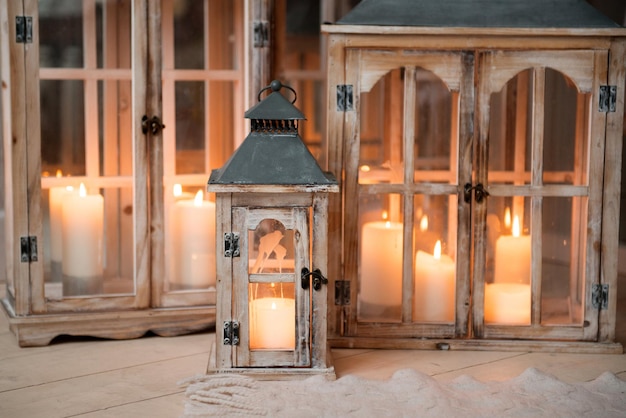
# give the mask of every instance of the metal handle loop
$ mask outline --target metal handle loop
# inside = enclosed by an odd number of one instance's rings
[[[291,102],[291,104],[294,104],[297,99],[297,95],[295,91],[292,87],[283,84],[278,80],[273,80],[270,84],[270,85],[263,88],[258,94],[258,100],[260,103],[262,93],[269,89],[270,89],[274,92],[276,92],[280,90],[280,89],[284,87],[290,90],[294,94],[294,98]]]

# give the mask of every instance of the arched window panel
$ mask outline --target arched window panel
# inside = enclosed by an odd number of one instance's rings
[[[394,184],[404,183],[403,128],[403,102],[404,94],[403,69],[397,68],[387,73],[367,92],[363,92],[361,96],[360,148],[359,167],[359,184],[389,183]]]

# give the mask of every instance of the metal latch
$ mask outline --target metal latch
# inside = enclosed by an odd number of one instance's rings
[[[239,238],[239,234],[230,232],[224,234],[224,257],[240,257]]]
[[[21,262],[34,262],[38,261],[37,246],[37,236],[26,236],[24,237],[20,237],[21,258]]]
[[[608,305],[609,285],[607,284],[594,284],[592,287],[592,306],[596,309],[604,310],[608,309]]]
[[[353,85],[337,85],[336,93],[337,97],[337,111],[349,111],[353,110]]]
[[[239,330],[240,326],[238,321],[225,321],[223,325],[223,329],[224,333],[223,342],[224,345],[239,345]]]
[[[33,27],[33,18],[30,16],[16,16],[16,43],[33,43],[33,35],[32,31]]]
[[[256,48],[265,47],[269,46],[269,21],[253,21],[253,46]]]
[[[301,271],[301,285],[303,289],[309,289],[309,280],[308,276],[313,276],[313,284],[312,286],[314,290],[319,291],[323,284],[327,284],[329,279],[325,278],[319,269],[315,269],[315,270],[311,272],[304,266]]]
[[[350,281],[346,280],[336,280],[335,283],[335,305],[339,305],[343,306],[346,305],[350,305]]]
[[[143,115],[141,124],[143,134],[146,134],[150,131],[152,135],[156,135],[160,133],[165,127],[158,116],[154,116],[150,119],[147,115]]]
[[[476,186],[472,186],[471,183],[466,183],[464,186],[464,200],[467,204],[471,202],[471,195],[473,190],[475,194],[475,200],[477,203],[481,203],[485,197],[489,196],[489,193],[480,182]]]
[[[616,111],[617,91],[617,87],[614,85],[604,85],[600,86],[599,97],[599,112],[607,113]]]

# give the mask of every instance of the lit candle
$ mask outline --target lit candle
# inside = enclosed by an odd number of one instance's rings
[[[180,200],[175,203],[173,218],[174,225],[173,232],[173,242],[175,254],[175,273],[171,281],[174,285],[185,288],[205,288],[215,285],[216,280],[215,257],[215,203],[203,200],[203,193],[200,189],[193,200]]]
[[[531,271],[531,237],[528,235],[521,236],[520,232],[519,217],[516,215],[513,222],[512,235],[505,236],[501,236],[497,239],[495,249],[495,260],[494,283],[530,283]]]
[[[485,291],[485,322],[512,325],[526,325],[530,324],[531,297],[530,285],[526,284],[510,283],[495,283],[493,284],[486,284]]]
[[[454,321],[455,283],[455,264],[451,257],[441,254],[441,243],[439,239],[435,245],[433,255],[427,253],[423,251],[418,251],[416,256],[415,269],[414,316],[414,320],[422,322],[450,322]]]
[[[49,204],[50,226],[50,242],[51,272],[53,281],[61,281],[62,269],[61,271],[62,255],[62,205],[64,196],[69,193],[73,192],[73,186],[65,187],[53,187],[49,189]],[[62,171],[57,169],[56,178],[62,177]]]
[[[188,192],[184,192],[181,184],[174,184],[173,189],[173,194],[175,201],[192,199],[194,198],[194,194]]]
[[[64,294],[83,294],[100,289],[103,272],[103,237],[104,215],[104,198],[100,194],[88,195],[82,182],[78,193],[71,193],[64,195],[62,203],[62,268],[64,279]]]
[[[359,315],[365,319],[374,319],[389,316],[389,312],[394,311],[399,314],[402,301],[403,241],[403,223],[386,221],[364,223],[362,230],[361,241],[361,277],[359,299]]]
[[[256,349],[293,350],[295,347],[295,300],[292,298],[270,297],[253,300],[249,302],[250,315],[250,349]]]
[[[420,217],[419,228],[419,232],[416,236],[416,250],[420,250],[426,252],[430,251],[436,243],[439,237],[433,231],[429,230],[429,216],[425,214]]]

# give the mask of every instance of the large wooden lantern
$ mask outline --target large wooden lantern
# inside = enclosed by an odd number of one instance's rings
[[[458,0],[386,1],[364,0],[339,22],[321,27],[328,36],[328,124],[329,170],[341,174],[341,195],[330,202],[330,286],[337,293],[329,310],[329,338],[333,347],[361,347],[532,350],[622,352],[622,346],[614,342],[615,332],[619,203],[626,52],[626,30],[610,21],[583,0],[503,2],[496,0]]]
[[[214,219],[215,203],[204,192],[207,178],[213,168],[221,166],[234,149],[245,126],[237,116],[244,110],[245,47],[243,1],[186,2],[182,9],[171,1],[125,0],[53,2],[32,0],[0,2],[1,149],[0,156],[0,237],[0,277],[3,297],[0,303],[21,346],[45,345],[58,335],[83,335],[107,338],[138,338],[149,331],[169,337],[215,326],[215,302]]]
[[[209,372],[236,372],[270,378],[282,378],[319,374],[334,378],[334,373],[327,351],[327,281],[325,274],[327,263],[327,218],[328,192],[338,192],[337,183],[333,176],[322,171],[298,134],[298,122],[305,118],[298,109],[281,94],[282,83],[275,81],[264,90],[271,88],[271,94],[246,112],[245,117],[250,119],[251,132],[225,165],[212,173],[208,183],[208,192],[216,192],[217,278],[217,313],[216,342],[209,365]]]

